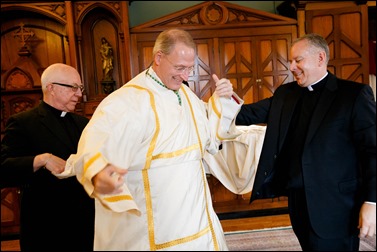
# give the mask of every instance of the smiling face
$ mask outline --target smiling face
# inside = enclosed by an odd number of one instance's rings
[[[156,53],[154,61],[154,70],[163,83],[171,90],[178,90],[181,86],[183,81],[187,81],[195,63],[195,50],[187,46],[183,43],[178,43],[174,47],[170,54],[166,54],[161,51]]]
[[[308,40],[301,40],[296,43],[291,47],[290,56],[290,70],[301,87],[306,87],[312,84],[317,81],[324,76],[327,71],[327,64],[326,55],[325,51],[319,48],[309,44]]]

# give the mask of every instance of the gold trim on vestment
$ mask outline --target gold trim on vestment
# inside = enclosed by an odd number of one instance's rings
[[[146,209],[147,217],[149,242],[150,250],[152,251],[166,248],[195,240],[209,232],[211,232],[215,250],[219,250],[219,247],[208,207],[208,202],[207,187],[205,171],[202,160],[203,156],[203,149],[197,124],[191,102],[185,89],[181,88],[185,96],[190,109],[191,114],[194,124],[198,141],[198,143],[179,150],[167,153],[160,153],[154,156],[153,157],[153,152],[155,149],[158,136],[160,132],[160,125],[154,95],[150,90],[136,85],[127,84],[125,88],[134,88],[146,91],[150,97],[151,108],[154,114],[156,128],[146,154],[146,159],[144,167],[142,170],[142,175],[144,187]],[[209,226],[195,234],[156,245],[155,239],[154,220],[152,207],[151,186],[150,188],[149,169],[150,169],[152,160],[164,158],[171,158],[179,156],[197,149],[199,149],[201,156],[200,162],[202,174],[202,181],[204,189],[205,208]],[[116,196],[111,196],[103,199],[110,202],[115,202],[123,200],[131,200],[133,196],[125,195],[120,195]],[[89,168],[95,161],[101,157],[101,153],[97,153],[84,164],[84,175]],[[213,106],[216,114],[219,114],[215,106]]]

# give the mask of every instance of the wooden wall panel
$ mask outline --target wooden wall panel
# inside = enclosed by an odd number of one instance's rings
[[[20,65],[20,58],[23,58],[18,54],[24,45],[21,40],[22,36],[26,40],[25,47],[30,51],[29,60],[35,67],[39,74],[49,65],[56,62],[65,62],[66,58],[65,53],[68,46],[65,36],[64,28],[60,24],[50,20],[41,21],[34,18],[24,18],[20,20],[12,20],[2,23],[2,34],[1,39],[2,53],[2,74]],[[33,76],[33,87],[40,87],[39,75],[37,76]],[[26,33],[32,33],[34,36],[27,36]],[[4,84],[2,80],[2,88]],[[3,74],[1,79],[4,79]]]
[[[19,215],[19,208],[20,204],[19,199],[19,188],[5,188],[1,190],[1,235],[9,235],[18,234],[20,230],[19,229],[20,222]]]
[[[214,54],[213,49],[214,47],[212,39],[201,39],[195,40],[197,47],[197,56],[194,70],[189,77],[189,85],[192,90],[204,101],[208,101],[215,89],[215,84],[212,77],[212,73],[214,73],[213,64],[214,66]],[[223,76],[217,76],[220,78]]]
[[[306,14],[306,33],[315,32],[325,37],[330,47],[330,53],[329,70],[340,78],[347,79],[362,83],[369,84],[369,69],[368,46],[368,6],[365,4],[357,4],[352,2],[329,3],[315,4],[308,4]]]
[[[249,37],[220,38],[219,48],[220,52],[221,72],[225,73],[226,78],[230,79],[234,85],[234,89],[237,94],[244,99],[246,103],[254,102],[271,96],[277,87],[282,84],[293,81],[293,77],[289,70],[289,61],[288,57],[289,51],[289,46],[292,41],[292,34],[287,34],[266,36],[264,35],[260,36],[256,35]]]

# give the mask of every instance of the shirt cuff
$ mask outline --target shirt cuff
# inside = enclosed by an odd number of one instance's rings
[[[376,205],[376,202],[372,202],[366,201],[364,202],[368,204]]]

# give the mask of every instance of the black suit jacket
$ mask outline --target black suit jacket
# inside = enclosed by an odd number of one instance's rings
[[[372,90],[368,85],[342,80],[329,73],[327,81],[312,116],[303,148],[302,161],[302,171],[309,215],[310,220],[316,233],[320,236],[330,238],[343,237],[356,229],[358,222],[358,215],[362,202],[367,201],[376,202],[376,105]],[[274,178],[275,170],[275,162],[282,148],[301,88],[295,81],[278,87],[274,93],[273,97],[265,99],[253,104],[244,105],[237,117],[236,124],[243,125],[262,123],[267,123],[266,133],[252,193],[251,200],[278,196],[285,194],[284,183],[280,178]]]
[[[46,169],[41,168],[37,172],[33,172],[33,160],[36,155],[47,152],[65,159],[77,151],[77,145],[81,133],[89,119],[69,112],[66,116],[72,116],[73,127],[77,127],[78,136],[72,137],[58,120],[60,120],[45,103],[41,102],[39,106],[25,112],[19,113],[9,118],[2,142],[1,155],[1,187],[8,187],[19,186],[21,190],[21,207],[20,220],[21,232],[20,237],[21,249],[27,251],[58,251],[86,251],[93,250],[94,226],[94,200],[90,198],[75,177],[64,179],[58,179]]]

